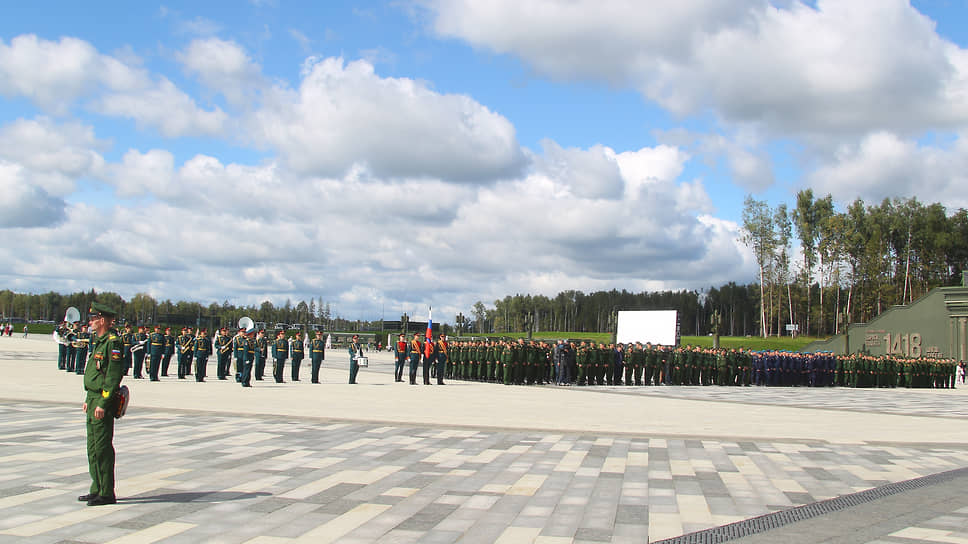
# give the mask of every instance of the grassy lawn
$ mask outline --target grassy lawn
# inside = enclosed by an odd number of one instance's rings
[[[720,346],[724,348],[746,348],[756,350],[778,350],[797,351],[819,338],[800,336],[795,338],[789,337],[734,337],[720,336]],[[713,336],[682,336],[681,345],[691,345],[705,347],[713,347]]]

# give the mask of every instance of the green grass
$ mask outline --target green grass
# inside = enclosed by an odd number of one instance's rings
[[[556,341],[559,339],[584,340],[607,343],[611,342],[611,333],[575,332],[547,331],[540,331],[533,334],[532,338],[536,340],[541,340]],[[473,336],[478,338],[483,337],[495,339],[509,338],[513,339],[522,338],[527,338],[527,333],[495,333],[477,334],[465,333],[465,337]]]
[[[797,351],[819,338],[799,336],[795,338],[789,337],[736,337],[720,336],[720,346],[724,348],[744,348],[756,350],[778,350]],[[707,347],[713,347],[713,336],[682,336],[680,344]]]
[[[30,334],[45,334],[50,335],[53,331],[56,325],[52,324],[28,324],[28,330]],[[14,335],[18,334],[22,335],[24,323],[19,323],[14,325]]]

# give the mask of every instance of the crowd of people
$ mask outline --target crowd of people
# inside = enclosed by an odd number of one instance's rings
[[[805,353],[782,351],[754,351],[742,349],[718,349],[690,346],[672,347],[638,343],[616,344],[559,341],[555,343],[520,339],[515,341],[496,341],[486,340],[454,343],[447,358],[446,378],[496,382],[507,384],[610,385],[642,386],[671,385],[866,387],[948,388],[964,382],[964,364],[948,359],[926,357],[918,358],[856,354],[840,356],[829,353]]]
[[[199,382],[205,381],[210,356],[216,359],[216,375],[219,380],[227,380],[232,373],[231,366],[235,362],[234,379],[244,387],[251,387],[251,380],[261,381],[265,378],[266,362],[271,353],[273,360],[272,379],[281,384],[284,380],[283,369],[289,361],[292,381],[299,381],[302,361],[309,358],[312,382],[319,383],[319,371],[325,355],[326,345],[319,330],[311,340],[301,330],[289,335],[280,330],[271,341],[264,330],[240,330],[230,335],[227,328],[220,328],[211,339],[206,328],[183,327],[177,337],[170,327],[154,326],[151,333],[146,326],[138,326],[136,332],[131,324],[127,324],[118,333],[125,376],[132,374],[134,379],[147,379],[157,381],[168,375],[174,359],[178,379],[192,377]],[[86,325],[62,323],[54,333],[59,343],[58,369],[83,375],[92,334]]]
[[[395,381],[403,382],[406,373],[411,384],[417,384],[418,370],[423,367],[422,382],[444,384],[444,379],[496,382],[511,385],[553,383],[559,385],[618,385],[635,386],[680,385],[944,388],[966,383],[965,362],[929,357],[914,358],[860,354],[840,356],[829,353],[808,353],[714,348],[654,346],[648,343],[608,344],[584,341],[486,340],[448,342],[445,334],[428,340],[418,333],[409,338],[401,334],[392,349],[395,353]],[[175,359],[178,378],[205,381],[209,357],[215,357],[217,379],[225,380],[233,376],[244,388],[265,378],[267,361],[272,360],[271,379],[282,384],[288,363],[290,380],[299,381],[303,361],[308,359],[312,383],[319,383],[319,372],[328,347],[319,330],[312,339],[308,333],[277,331],[271,339],[264,330],[239,330],[231,334],[223,327],[210,339],[206,329],[183,328],[176,337],[170,328],[155,327],[151,333],[142,325],[135,330],[129,323],[119,335],[123,348],[125,375],[157,381],[160,376],[168,376],[171,360]],[[83,375],[90,334],[84,326],[63,324],[58,330],[62,339],[57,367]],[[361,349],[349,347],[351,364],[364,355]]]

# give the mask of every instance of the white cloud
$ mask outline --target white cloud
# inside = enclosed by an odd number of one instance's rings
[[[87,42],[67,36],[55,42],[43,39],[31,34],[14,37],[9,45],[0,40],[0,95],[27,97],[44,110],[59,115],[67,114],[79,98],[92,97],[90,108],[102,114],[132,118],[140,125],[156,128],[167,137],[204,134],[209,135],[221,133],[227,116],[217,107],[210,111],[200,108],[193,99],[164,77],[154,77],[142,68],[131,66],[113,57],[101,54]]]
[[[619,166],[613,153],[606,153],[604,146],[598,145],[586,150],[573,148],[564,149],[552,141],[546,140],[542,142],[544,153],[535,160],[536,169],[562,186],[570,193],[580,198],[594,199],[599,198],[616,198],[622,194],[624,185]]]
[[[34,183],[27,172],[20,166],[0,159],[0,228],[49,227],[63,221],[65,214],[65,203],[63,199],[52,196],[40,186]],[[9,239],[3,244],[12,247],[20,244]]]
[[[190,74],[196,75],[204,85],[223,94],[229,100],[241,105],[246,97],[261,86],[261,68],[253,61],[242,47],[233,41],[227,41],[215,38],[193,40],[184,51],[176,56]]]
[[[589,149],[565,149],[548,141],[549,156],[537,155],[528,174],[488,184],[457,184],[435,179],[382,179],[358,168],[341,177],[306,176],[270,162],[262,165],[228,164],[201,154],[178,165],[169,150],[128,151],[118,163],[105,166],[105,177],[127,204],[97,208],[78,203],[69,207],[62,225],[31,230],[1,252],[12,269],[47,277],[51,289],[71,289],[71,278],[103,278],[97,288],[129,293],[145,291],[170,298],[222,301],[231,293],[233,302],[257,304],[268,298],[277,303],[322,296],[346,312],[372,314],[381,306],[414,310],[413,304],[431,304],[445,313],[513,292],[539,292],[552,295],[563,289],[627,288],[632,289],[677,288],[726,281],[752,272],[735,243],[735,225],[702,218],[711,205],[701,183],[678,183],[686,155],[670,145],[621,153],[600,145]],[[165,251],[154,251],[151,241],[163,240]],[[60,255],[55,263],[43,255]]]
[[[96,84],[98,73],[95,69],[100,62],[100,56],[92,45],[82,40],[66,36],[57,42],[39,39],[36,35],[22,35],[13,38],[9,45],[0,40],[0,93],[6,96],[25,96],[46,110],[61,114],[66,112],[70,103],[79,95],[87,91]]]
[[[643,9],[641,2],[630,0],[553,2],[546,0],[496,0],[489,2],[435,0],[424,2],[432,12],[434,29],[441,35],[461,38],[477,46],[521,57],[542,73],[561,79],[597,79],[640,90],[646,97],[679,114],[696,114],[710,107],[729,122],[762,124],[773,131],[787,133],[866,132],[876,128],[914,131],[932,127],[950,127],[968,121],[965,51],[937,36],[933,23],[914,9],[906,0],[850,1],[819,0],[815,8],[796,0],[779,5],[763,0],[735,2],[692,0]]]
[[[162,135],[171,138],[187,135],[218,135],[222,133],[228,117],[218,106],[209,112],[198,108],[193,99],[179,89],[166,78],[160,78],[155,86],[130,92],[111,93],[96,101],[93,106],[94,110],[107,115],[130,118],[140,126],[157,128]]]
[[[398,178],[436,178],[454,181],[479,181],[512,176],[520,172],[526,162],[510,122],[467,96],[436,93],[422,82],[404,78],[382,78],[375,74],[372,64],[365,61],[345,62],[338,58],[308,60],[299,89],[277,88],[267,95],[265,106],[251,117],[249,134],[259,143],[276,149],[289,167],[302,174],[339,177],[358,165],[377,177]]]
[[[98,174],[103,167],[104,159],[95,149],[104,147],[104,143],[97,140],[91,127],[75,123],[56,124],[44,117],[32,120],[19,119],[0,127],[0,158],[19,165],[30,172],[31,181],[46,192],[58,196],[66,196],[74,190],[76,178]]]
[[[870,202],[876,202],[888,195],[913,195],[923,202],[939,202],[950,210],[968,206],[968,197],[963,189],[968,183],[968,140],[963,135],[946,148],[923,146],[912,140],[907,140],[888,132],[876,132],[865,136],[858,145],[845,145],[838,149],[833,159],[817,168],[809,177],[809,185],[820,194],[829,193],[841,202],[848,202],[858,197]]]

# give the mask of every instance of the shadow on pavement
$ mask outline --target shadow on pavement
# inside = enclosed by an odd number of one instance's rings
[[[123,504],[168,503],[205,503],[240,500],[250,499],[259,497],[270,496],[272,493],[264,492],[245,493],[231,492],[175,492],[148,496],[140,496],[125,498],[118,498],[118,503]]]

